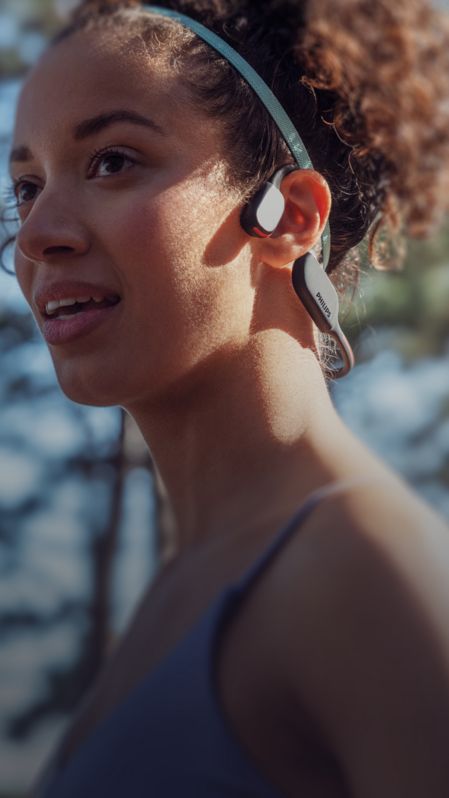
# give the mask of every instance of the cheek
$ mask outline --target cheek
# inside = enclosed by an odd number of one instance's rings
[[[211,204],[201,200],[195,202],[195,192],[166,191],[150,201],[143,201],[122,219],[122,230],[126,230],[126,237],[117,245],[115,260],[127,264],[123,278],[132,316],[128,330],[130,339],[134,340],[139,354],[134,361],[146,364],[148,379],[149,373],[166,385],[182,377],[224,343],[227,334],[221,310],[227,283],[222,269],[210,267],[205,263],[205,252],[219,222],[211,211]],[[117,260],[118,246],[121,257]]]
[[[204,262],[204,253],[214,232],[214,221],[201,202],[194,202],[195,192],[178,190],[168,190],[151,199],[145,198],[125,210],[115,231],[111,225],[111,238],[116,262],[127,265],[121,268],[125,288],[135,300],[146,300],[150,307],[167,317],[172,313],[182,322],[183,308],[195,309],[201,301],[201,296],[216,284],[216,277]]]

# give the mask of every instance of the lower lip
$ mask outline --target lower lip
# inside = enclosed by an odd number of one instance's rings
[[[112,320],[122,303],[120,302],[109,307],[82,311],[66,319],[46,319],[41,330],[47,343],[53,345],[59,345],[68,343],[86,335],[108,320]]]

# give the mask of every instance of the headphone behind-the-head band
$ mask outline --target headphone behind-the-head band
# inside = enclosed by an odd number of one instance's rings
[[[297,164],[282,165],[261,187],[243,208],[241,215],[241,225],[248,235],[263,238],[271,236],[278,226],[285,210],[285,201],[280,189],[284,176],[295,169],[313,169],[313,165],[302,140],[288,115],[267,84],[241,55],[215,33],[197,21],[175,10],[144,4],[143,9],[151,13],[171,18],[190,29],[228,60],[248,83],[264,105],[280,131]],[[328,370],[330,378],[339,378],[348,373],[354,364],[354,356],[350,345],[339,324],[339,301],[336,289],[326,273],[330,255],[330,231],[328,220],[321,235],[322,251],[322,266],[310,251],[295,261],[292,270],[292,282],[295,292],[320,331],[329,334],[336,342],[342,358],[342,367]]]

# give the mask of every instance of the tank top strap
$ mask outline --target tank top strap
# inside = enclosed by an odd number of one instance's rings
[[[354,486],[380,481],[386,481],[388,477],[374,477],[360,476],[328,483],[312,492],[300,506],[284,527],[276,534],[274,538],[257,558],[234,584],[234,588],[238,594],[245,593],[257,577],[262,573],[269,562],[289,539],[295,531],[299,529],[318,505],[328,497],[344,491]]]

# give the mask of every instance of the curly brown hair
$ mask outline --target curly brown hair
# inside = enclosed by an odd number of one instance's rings
[[[248,0],[175,0],[158,4],[182,12],[208,26],[241,53],[271,87],[298,129],[316,169],[327,179],[333,197],[330,216],[331,250],[328,271],[340,293],[358,284],[362,243],[368,237],[368,257],[376,269],[402,268],[406,237],[422,238],[435,234],[449,208],[449,15],[434,8],[425,0],[339,0],[310,0],[259,2]],[[80,30],[106,28],[138,37],[151,52],[164,52],[202,110],[222,120],[228,148],[229,181],[247,197],[279,166],[292,158],[277,127],[245,80],[218,54],[192,32],[166,18],[147,14],[138,0],[85,0],[75,10],[67,25],[52,39],[53,46]]]

